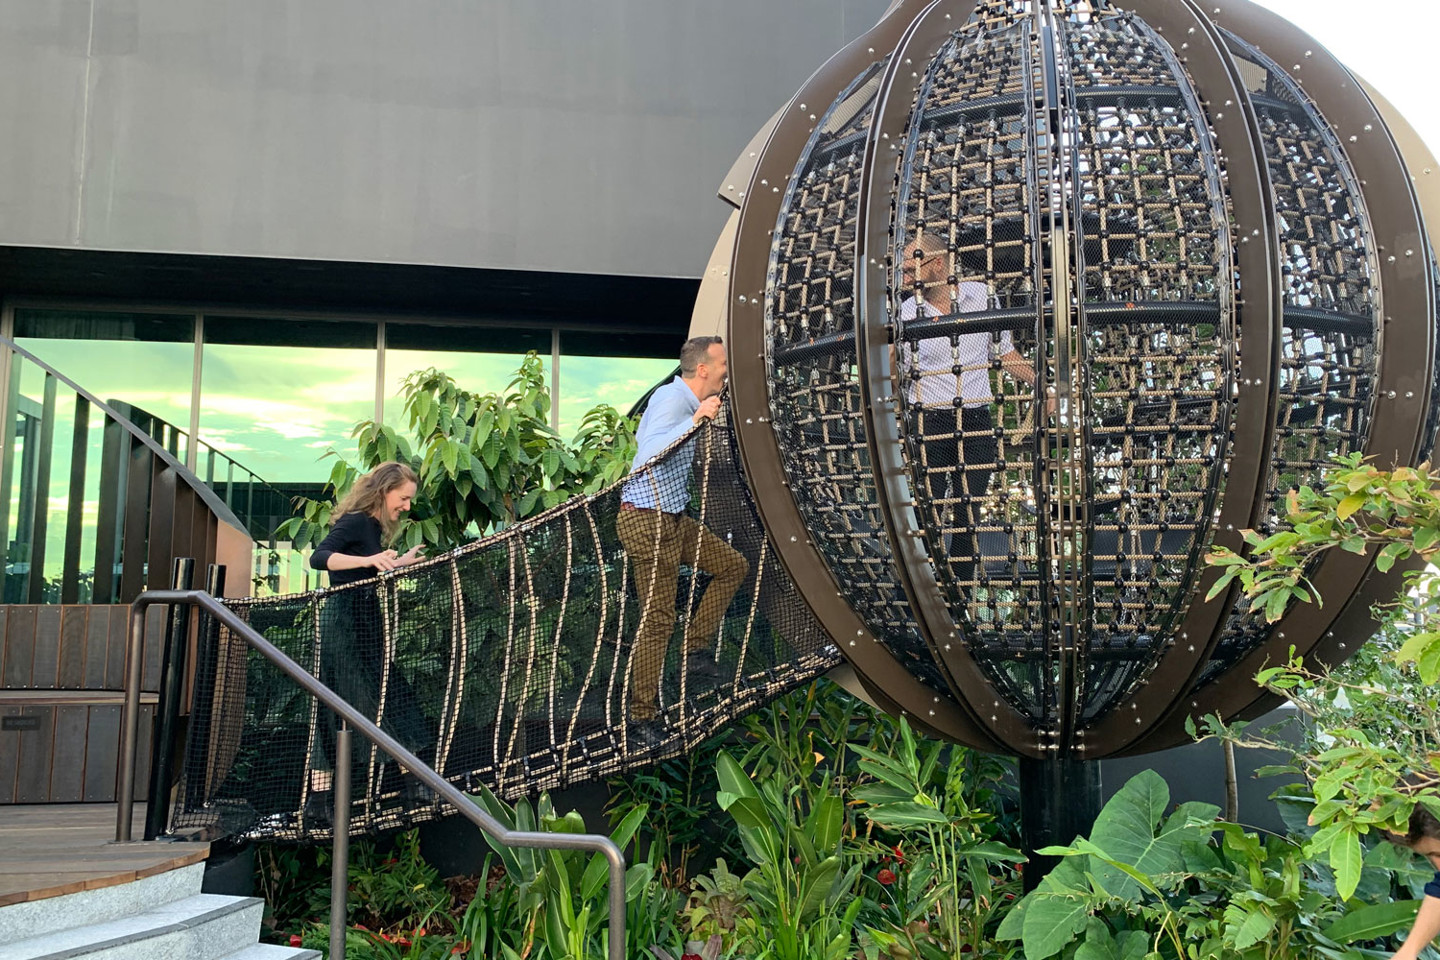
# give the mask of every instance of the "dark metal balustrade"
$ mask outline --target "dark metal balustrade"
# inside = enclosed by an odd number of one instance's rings
[[[234,577],[251,570],[258,523],[270,523],[269,515],[253,509],[254,497],[246,488],[267,496],[265,483],[231,461],[225,467],[229,488],[222,494],[186,468],[183,461],[189,438],[175,428],[127,405],[104,401],[12,341],[0,337],[0,383],[6,384],[2,406],[4,458],[0,462],[0,525],[5,545],[3,603],[128,603],[147,588],[168,586],[172,558],[184,556],[228,564]],[[247,498],[239,513],[229,504],[244,490]],[[206,465],[224,456],[210,449]]]

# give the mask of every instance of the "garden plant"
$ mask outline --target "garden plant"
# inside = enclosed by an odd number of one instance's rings
[[[1208,717],[1195,733],[1282,752],[1274,769],[1296,780],[1275,795],[1289,828],[1283,837],[1227,821],[1208,803],[1171,804],[1169,784],[1145,771],[1113,793],[1089,834],[1043,852],[1063,859],[1024,895],[1011,762],[925,737],[825,679],[790,692],[685,755],[608,784],[607,828],[631,862],[626,885],[627,955],[638,960],[957,960],[981,957],[1078,960],[1286,960],[1303,956],[1342,960],[1387,956],[1413,916],[1428,871],[1412,854],[1379,840],[1378,830],[1403,822],[1417,803],[1438,811],[1440,634],[1431,623],[1437,587],[1422,567],[1440,546],[1440,477],[1426,469],[1385,472],[1349,457],[1319,486],[1293,492],[1279,533],[1247,535],[1248,557],[1221,552],[1211,558],[1272,620],[1295,602],[1323,603],[1305,576],[1324,549],[1376,550],[1378,565],[1411,564],[1404,594],[1382,609],[1379,638],[1340,670],[1316,670],[1297,658],[1267,667],[1256,679],[1294,704],[1305,723],[1290,739]],[[634,425],[611,410],[592,411],[575,442],[563,443],[543,421],[549,403],[538,362],[529,357],[506,393],[476,396],[433,369],[406,379],[410,437],[371,422],[357,425],[358,463],[338,462],[330,480],[340,494],[359,471],[396,456],[416,464],[422,477],[415,515],[404,536],[444,548],[524,518],[574,494],[592,492],[624,474]],[[353,908],[346,952],[360,958],[482,957],[509,960],[587,960],[604,955],[604,862],[576,853],[492,849],[466,876],[441,879],[412,832],[354,845],[349,880]],[[326,949],[329,864],[326,850],[267,845],[256,860],[271,939]],[[473,800],[518,829],[585,831],[585,820],[545,795],[509,805],[480,788]],[[327,503],[308,502],[286,532],[312,541],[325,526]]]

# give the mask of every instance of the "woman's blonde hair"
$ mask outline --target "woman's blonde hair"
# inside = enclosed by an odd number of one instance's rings
[[[388,493],[408,483],[418,483],[418,476],[409,465],[391,460],[377,466],[367,474],[359,478],[349,492],[336,506],[332,513],[332,521],[350,513],[366,513],[381,522],[383,538],[388,542],[394,535],[397,522],[390,519],[384,507]]]

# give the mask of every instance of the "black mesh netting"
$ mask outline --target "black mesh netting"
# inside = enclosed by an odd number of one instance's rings
[[[486,785],[507,799],[617,773],[687,750],[745,712],[839,664],[839,653],[816,623],[770,549],[751,501],[723,409],[718,420],[684,437],[644,470],[592,498],[580,498],[479,542],[375,580],[305,595],[225,601],[249,624],[459,787]],[[321,839],[330,833],[330,783],[337,723],[332,715],[230,631],[219,629],[204,640],[197,670],[189,736],[173,828],[261,838]],[[352,834],[371,833],[434,818],[444,812],[433,796],[360,736],[354,741]]]

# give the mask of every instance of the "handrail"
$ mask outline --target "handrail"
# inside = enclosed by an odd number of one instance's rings
[[[625,940],[625,860],[621,849],[608,837],[600,835],[518,831],[507,828],[319,680],[268,641],[212,595],[203,590],[155,590],[143,592],[131,604],[127,649],[125,693],[122,709],[119,796],[116,842],[131,841],[139,722],[139,707],[146,608],[155,604],[194,604],[231,630],[309,693],[405,768],[489,836],[506,846],[542,849],[570,849],[603,853],[609,864],[609,910],[608,960],[623,960]],[[343,957],[343,931],[338,944],[331,942],[331,958]],[[337,851],[348,839],[348,831],[335,830]],[[336,796],[337,815],[343,816],[339,809],[342,797]],[[342,882],[337,895],[343,898],[345,886]],[[349,744],[342,727],[342,741]]]
[[[217,518],[249,536],[248,528],[210,487],[152,437],[109,405],[79,384],[9,338],[0,336],[0,347],[22,357],[42,369],[82,397],[125,430],[158,457],[191,487]]]

